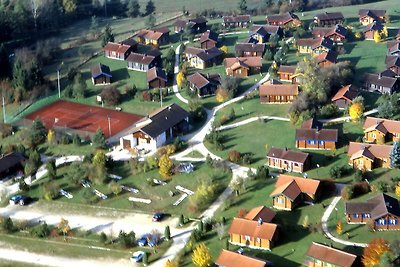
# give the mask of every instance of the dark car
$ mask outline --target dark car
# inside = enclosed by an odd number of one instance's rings
[[[159,222],[163,219],[165,215],[162,213],[155,213],[153,216],[152,221],[155,222]]]
[[[10,198],[10,204],[18,205],[22,205],[21,206],[29,204],[32,200],[29,196],[17,195],[16,195]]]
[[[137,244],[141,247],[146,246],[147,244],[147,235],[143,235],[140,239],[137,240]]]
[[[157,241],[154,236],[153,236],[150,234],[145,234],[139,239],[137,241],[138,246],[142,247],[148,245],[149,247],[153,247],[157,245]]]

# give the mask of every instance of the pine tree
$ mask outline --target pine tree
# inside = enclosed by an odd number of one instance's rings
[[[43,143],[46,139],[47,131],[42,121],[38,118],[36,119],[35,119],[31,126],[29,130],[29,134],[30,142],[34,147],[38,145]]]
[[[127,3],[127,5],[126,10],[127,8],[126,14],[128,17],[135,18],[139,16],[140,14],[140,6],[138,0],[129,0]]]
[[[400,149],[399,142],[397,141],[395,141],[393,145],[392,149],[390,153],[390,167],[393,168],[398,168],[400,165]]]
[[[170,228],[171,227],[167,226],[165,227],[164,236],[166,240],[170,240],[171,239]]]
[[[93,37],[93,38],[97,38],[98,36],[99,23],[98,19],[94,14],[91,19],[91,22],[90,31]]]
[[[106,145],[106,140],[103,132],[101,128],[99,128],[93,136],[92,139],[93,146],[95,146],[97,148],[104,148]]]
[[[56,160],[53,159],[49,160],[46,164],[46,169],[48,173],[48,178],[49,176],[50,180],[56,179],[57,175],[57,170],[56,166],[55,161]]]
[[[238,8],[240,13],[243,14],[247,12],[247,1],[245,0],[239,0],[238,4]]]
[[[104,35],[102,41],[102,47],[103,47],[109,42],[114,42],[114,34],[112,32],[112,28],[108,25],[107,25],[104,31]]]
[[[197,246],[196,246],[193,252],[192,257],[192,262],[198,267],[206,267],[211,266],[212,260],[211,261],[211,256],[209,251],[205,244],[206,243],[201,243]]]
[[[29,76],[28,72],[24,69],[21,61],[19,60],[17,60],[14,64],[13,73],[13,77],[12,84],[14,88],[18,88],[24,92],[26,90],[29,80]]]
[[[148,15],[149,15],[155,12],[156,9],[153,1],[151,0],[149,0],[146,5],[145,10],[145,14]]]

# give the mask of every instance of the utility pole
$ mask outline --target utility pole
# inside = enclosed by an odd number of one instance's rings
[[[160,99],[161,107],[163,107],[163,101],[162,103],[163,99],[162,96],[163,98],[162,93],[162,89],[160,86]]]
[[[108,114],[108,123],[109,135],[109,139],[111,136],[111,126],[110,121],[110,117]]]
[[[6,113],[5,106],[5,99],[3,95],[2,100],[3,114],[3,122],[6,123],[6,114],[5,111]]]
[[[59,98],[61,98],[61,94],[60,83],[60,69],[57,69],[57,73],[58,85],[58,94]]]

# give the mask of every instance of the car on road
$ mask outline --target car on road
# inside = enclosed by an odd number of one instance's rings
[[[159,213],[155,213],[152,218],[152,221],[155,222],[160,222],[165,216],[165,214],[161,213],[157,212]]]
[[[137,240],[137,244],[141,247],[143,247],[147,245],[147,235],[143,235],[140,239]]]
[[[142,261],[142,260],[144,256],[145,252],[141,251],[137,251],[133,253],[131,259],[130,257],[131,261],[135,262],[139,262]]]
[[[32,200],[29,196],[17,195],[10,197],[10,204],[19,205],[23,206],[29,204]]]
[[[155,247],[157,244],[156,238],[150,234],[145,234],[139,239],[137,241],[138,246],[143,247],[147,245],[150,247]]]

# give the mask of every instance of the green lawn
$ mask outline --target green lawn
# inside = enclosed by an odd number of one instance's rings
[[[154,170],[136,175],[130,175],[130,169],[128,164],[121,163],[117,163],[117,166],[108,173],[120,175],[124,178],[117,183],[135,187],[141,191],[137,194],[123,192],[117,196],[114,196],[108,184],[100,185],[93,185],[93,187],[108,196],[108,200],[101,200],[93,195],[93,202],[89,203],[88,198],[84,196],[85,189],[80,185],[76,186],[70,180],[69,182],[65,176],[71,166],[65,166],[58,169],[58,179],[56,180],[60,187],[71,193],[74,197],[71,200],[61,196],[50,204],[59,204],[65,207],[68,205],[68,209],[73,209],[77,210],[82,209],[93,210],[92,206],[110,208],[130,211],[135,210],[140,212],[151,213],[158,211],[168,212],[174,215],[184,214],[193,216],[199,215],[201,210],[195,212],[189,211],[189,198],[186,199],[178,206],[171,205],[182,196],[175,188],[176,184],[182,186],[190,190],[195,191],[199,183],[212,178],[216,182],[220,183],[219,193],[229,185],[231,175],[216,169],[211,169],[204,163],[194,163],[197,169],[192,173],[188,174],[184,173],[174,175],[172,179],[165,186],[160,185],[152,186],[147,181],[148,178],[161,179],[158,170]],[[48,181],[48,178],[42,178],[39,182],[32,187],[29,195],[40,200],[38,201],[46,206],[50,203],[41,199],[42,195],[42,185]],[[146,204],[127,201],[130,196],[152,200],[151,204]],[[169,190],[177,193],[174,197],[169,196]]]
[[[10,261],[2,259],[0,263],[0,267],[34,267],[43,266],[45,265],[41,265],[31,264],[23,263],[16,261]]]

